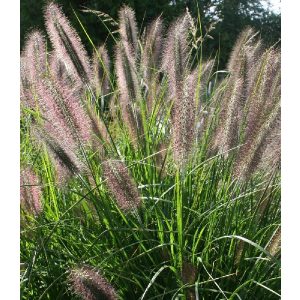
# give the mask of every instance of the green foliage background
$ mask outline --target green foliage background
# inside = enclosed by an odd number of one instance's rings
[[[185,11],[187,6],[193,16],[197,18],[198,8],[200,13],[203,35],[212,23],[218,21],[215,25],[215,29],[208,34],[213,38],[207,40],[203,46],[203,55],[206,57],[213,55],[220,49],[220,67],[224,68],[233,45],[238,35],[245,27],[249,25],[260,31],[261,36],[264,40],[267,46],[279,42],[281,29],[281,15],[273,12],[263,6],[260,0],[161,0],[157,1],[149,0],[138,1],[134,0],[123,1],[117,0],[58,0],[56,2],[62,5],[65,13],[69,18],[75,28],[82,38],[84,45],[90,46],[72,10],[74,9],[83,23],[93,41],[96,45],[104,42],[108,36],[108,31],[95,14],[81,12],[83,8],[87,8],[100,11],[108,14],[117,21],[118,17],[118,12],[121,6],[126,4],[132,7],[135,11],[139,28],[143,27],[156,17],[162,14],[166,23],[170,23]],[[26,35],[32,28],[41,28],[44,32],[43,8],[48,1],[21,0],[21,49],[22,49]],[[108,44],[112,46],[112,41],[108,40]],[[86,49],[91,52],[91,48]]]

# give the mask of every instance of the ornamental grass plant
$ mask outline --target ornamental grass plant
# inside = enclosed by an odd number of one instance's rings
[[[82,32],[75,31],[60,6],[51,1],[45,8],[46,34],[36,30],[28,34],[26,44],[21,54],[21,218],[21,299],[28,299],[220,299],[280,299],[280,50],[276,46],[265,48],[257,33],[248,27],[242,32],[233,48],[226,70],[218,70],[218,56],[207,60],[202,59],[201,50],[205,39],[202,35],[199,20],[194,20],[188,11],[167,28],[161,15],[142,30],[138,30],[134,11],[126,5],[121,8],[118,20],[112,20],[119,27],[117,31],[108,30],[108,34],[115,42],[113,54],[109,54],[105,44],[95,45],[80,21]],[[93,55],[89,56],[80,40],[81,33],[86,35],[94,49]],[[101,12],[91,11],[101,18]]]

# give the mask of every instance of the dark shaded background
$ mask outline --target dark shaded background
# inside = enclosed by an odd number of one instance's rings
[[[203,32],[205,34],[206,30],[212,22],[218,21],[214,29],[209,34],[213,39],[207,39],[203,45],[203,51],[204,57],[214,56],[219,48],[220,50],[220,67],[224,68],[233,45],[239,33],[248,25],[249,25],[260,31],[261,36],[265,41],[268,46],[279,41],[281,28],[281,16],[272,12],[262,4],[260,0],[161,0],[157,1],[151,0],[130,0],[126,1],[114,0],[58,0],[56,2],[62,5],[65,13],[81,37],[88,51],[91,53],[92,48],[80,26],[72,10],[74,9],[88,32],[94,43],[98,45],[107,39],[108,31],[95,14],[81,12],[84,7],[104,12],[117,20],[120,7],[124,4],[131,6],[135,10],[139,28],[147,25],[149,22],[162,13],[166,24],[170,22],[180,15],[185,12],[187,6],[194,17],[198,16],[197,3],[199,8]],[[40,28],[45,32],[43,16],[43,8],[48,1],[26,0],[21,0],[21,36],[20,38],[22,50],[26,34],[32,29]],[[112,46],[112,40],[108,38],[108,44]],[[109,28],[114,30],[117,28]]]

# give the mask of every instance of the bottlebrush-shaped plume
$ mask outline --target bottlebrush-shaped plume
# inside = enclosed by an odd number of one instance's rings
[[[57,176],[57,180],[59,184],[64,184],[68,179],[77,174],[86,172],[86,168],[80,159],[78,154],[78,150],[74,145],[65,143],[61,140],[60,136],[53,136],[49,135],[48,130],[35,126],[34,126],[31,133],[32,135],[38,143],[44,145],[54,165]]]
[[[110,93],[110,83],[109,79],[110,69],[110,62],[107,50],[104,44],[98,48],[97,52],[94,53],[93,58],[93,86],[97,96],[104,96]]]
[[[248,27],[240,34],[235,44],[231,53],[227,67],[228,71],[234,76],[236,76],[240,77],[240,76],[245,74],[244,71],[245,73],[244,65],[245,67],[247,53],[253,45],[255,36],[257,35],[251,27]]]
[[[83,147],[91,142],[92,124],[82,104],[79,96],[63,82],[59,82],[54,78],[47,78],[36,82],[36,89],[37,99],[41,108],[42,122],[39,123],[39,128],[36,128],[36,132],[35,136],[37,140],[41,140],[45,145],[53,161],[57,171],[59,183],[64,183],[68,178],[77,173],[87,171],[84,165],[81,161]]]
[[[194,96],[193,83],[193,78],[190,74],[183,83],[182,92],[177,94],[179,97],[175,99],[173,108],[172,121],[172,128],[173,150],[175,163],[181,168],[185,166],[188,160],[194,145],[195,137],[195,119],[196,105]]]
[[[86,84],[89,84],[91,77],[91,69],[90,64],[87,53],[82,44],[80,38],[76,32],[71,25],[69,21],[62,11],[62,9],[55,3],[51,2],[46,8],[45,13],[45,23],[48,34],[55,50],[61,61],[64,61],[68,72],[72,75],[78,80]]]
[[[246,135],[251,136],[251,135],[257,126],[258,128],[268,114],[270,110],[274,107],[274,103],[280,99],[280,52],[271,49],[265,51],[257,65],[256,72],[252,75],[254,79],[253,79],[249,88],[249,99],[247,115],[247,122]],[[264,110],[260,109],[264,106]]]
[[[163,24],[162,19],[163,18],[159,17],[151,23],[147,32],[143,48],[141,60],[141,66],[143,79],[146,89],[148,113],[151,114],[153,107],[155,101],[158,96],[160,90],[159,75],[160,73],[158,72],[161,62],[162,43],[163,39],[162,37],[163,31]]]
[[[100,118],[95,112],[92,107],[88,109],[88,114],[91,120],[93,133],[102,139],[105,143],[109,144],[111,142],[110,138],[109,133],[104,123]]]
[[[26,56],[25,58],[22,54],[20,61],[20,94],[21,104],[27,107],[27,108],[34,109],[35,107],[35,102],[34,98],[33,87],[28,78],[28,70]]]
[[[244,79],[245,83],[245,87],[243,93],[243,94],[248,95],[255,79],[255,74],[257,70],[258,65],[257,63],[259,59],[260,59],[264,52],[263,45],[261,40],[258,40],[253,43],[249,45],[248,46],[246,50],[246,57],[245,66],[243,74]]]
[[[206,127],[208,122],[208,118],[207,114],[202,105],[206,97],[207,91],[207,87],[213,70],[214,64],[214,60],[210,60],[205,62],[202,62],[193,70],[189,76],[190,78],[190,88],[189,88],[191,96],[194,98],[196,114],[195,112],[195,122],[196,130],[195,134],[198,140],[200,139]]]
[[[135,145],[137,142],[138,136],[142,133],[141,118],[139,111],[138,111],[136,102],[141,101],[142,97],[138,78],[136,65],[132,57],[127,54],[124,50],[121,43],[116,47],[116,55],[115,64],[118,84],[120,96],[120,105],[121,109],[122,117],[127,128]]]
[[[191,263],[187,261],[184,261],[183,264],[181,274],[182,280],[184,284],[192,284],[195,282],[197,274],[197,267]]]
[[[137,187],[126,166],[123,162],[114,160],[108,160],[102,163],[103,176],[106,184],[109,190],[115,198],[117,203],[120,208],[126,212],[133,211],[137,209],[141,204],[141,199]]]
[[[187,161],[191,152],[193,144],[195,131],[195,112],[196,108],[195,103],[195,94],[193,81],[194,77],[190,73],[190,69],[188,63],[189,52],[188,37],[188,28],[189,23],[187,15],[184,15],[173,24],[169,30],[164,49],[164,54],[162,62],[162,70],[166,72],[169,82],[169,97],[174,103],[172,108],[171,119],[174,160],[178,167],[183,168]]]
[[[248,98],[248,103],[244,134],[244,141],[245,145],[240,149],[235,168],[236,175],[241,178],[247,178],[256,171],[266,150],[271,151],[273,148],[268,147],[268,139],[271,135],[280,125],[280,55],[278,51],[272,49],[266,51],[259,61],[259,66],[255,75],[256,83],[250,91]],[[275,155],[273,157],[277,156],[279,160],[281,156]],[[278,153],[278,149],[273,149],[275,151]],[[278,146],[281,144],[278,140]]]
[[[63,61],[60,60],[55,52],[52,52],[50,56],[50,69],[53,77],[58,79],[61,80],[65,80],[68,76],[66,67]]]
[[[230,73],[229,77],[227,81],[223,92],[219,94],[220,107],[219,120],[219,125],[216,132],[215,143],[215,147],[226,156],[230,155],[228,151],[238,146],[242,122],[245,115],[244,109],[248,98],[247,90],[250,88],[248,86],[252,79],[253,73],[258,57],[251,57],[257,53],[253,50],[255,41],[254,40],[255,34],[252,28],[247,28],[241,33],[236,42],[231,54],[227,67]],[[253,60],[254,65],[250,66],[246,63]]]
[[[270,171],[274,170],[275,167],[280,168],[281,164],[281,129],[280,122],[281,124],[280,115],[277,120],[277,124],[274,125],[274,129],[269,133],[267,138],[266,139],[266,146],[259,163],[258,168],[259,170]]]
[[[137,25],[134,10],[129,7],[125,5],[120,9],[119,14],[119,31],[122,43],[124,48],[127,55],[132,57],[135,61],[136,60],[138,52],[138,36]]]
[[[139,83],[138,73],[136,65],[132,57],[127,55],[122,48],[122,44],[118,44],[116,51],[116,69],[118,80],[118,84],[120,89],[120,96],[125,99],[126,98],[125,102],[133,102],[141,100],[141,89]],[[126,92],[126,97],[125,95]]]
[[[163,18],[159,17],[151,23],[147,32],[144,44],[142,56],[141,61],[141,66],[143,69],[143,76],[147,83],[150,82],[151,74],[157,71],[161,63],[162,42],[163,40],[162,36],[163,32],[163,24],[162,19]]]
[[[37,176],[31,168],[27,167],[27,168],[21,170],[20,183],[20,197],[21,205],[27,212],[36,216],[40,214],[42,211],[42,205],[41,201],[42,193],[40,184],[39,180]]]
[[[248,178],[260,168],[264,166],[264,172],[271,166],[279,165],[280,155],[280,51],[273,48],[262,51],[263,47],[261,41],[256,39],[256,35],[252,29],[247,29],[240,36],[232,53],[228,66],[230,74],[215,92],[216,98],[214,99],[219,99],[220,111],[217,129],[213,139],[216,147],[222,152],[235,148],[234,152],[235,156],[234,171],[235,176],[243,180]],[[270,161],[272,156],[273,162]]]
[[[245,112],[244,109],[248,101],[250,85],[254,83],[257,64],[261,56],[262,44],[260,40],[257,40],[257,35],[252,28],[248,27],[239,36],[231,54],[228,64],[228,69],[230,73],[230,81],[229,86],[235,87],[235,97],[230,97],[230,90],[227,96],[227,102],[228,104],[225,109],[227,116],[224,118],[229,118],[228,112],[229,114],[228,108],[234,99],[236,101],[234,111],[236,120],[235,124],[236,128],[235,133],[239,132],[242,120],[245,116]],[[223,144],[222,147],[225,151],[237,145],[237,137],[227,140],[234,142],[231,144]],[[235,82],[239,81],[238,88]]]
[[[31,87],[34,86],[35,95],[41,109],[43,118],[46,120],[45,125],[45,129],[54,137],[69,145],[73,145],[74,144],[72,136],[79,135],[84,141],[88,140],[89,128],[87,119],[79,99],[75,97],[74,93],[70,90],[70,86],[66,86],[59,78],[50,78],[45,77],[46,68],[43,66],[46,65],[46,53],[45,42],[42,36],[39,32],[33,32],[28,39],[24,52],[24,56],[23,60],[29,75],[28,77],[24,76],[27,80]]]
[[[51,93],[51,90],[47,87],[52,83],[48,82],[39,82],[37,89],[37,97],[40,107],[43,119],[42,127],[44,128],[49,135],[54,137],[61,141],[64,145],[68,145],[71,149],[76,147],[76,142],[73,136],[73,130],[69,126],[68,121],[65,117],[63,109],[57,104],[56,99]]]
[[[230,155],[228,151],[232,149],[238,145],[241,128],[240,127],[243,119],[245,115],[244,112],[244,108],[246,104],[246,100],[247,96],[245,93],[245,89],[247,85],[246,81],[243,76],[239,75],[241,69],[238,69],[237,73],[230,72],[229,77],[223,85],[220,85],[220,90],[216,92],[220,106],[219,123],[216,132],[215,143],[215,147],[226,156]],[[244,63],[238,64],[244,69]],[[243,56],[243,63],[246,59],[246,56]]]
[[[168,31],[167,37],[164,46],[162,64],[162,70],[165,71],[168,76],[169,80],[169,86],[170,98],[173,99],[178,98],[179,91],[181,90],[181,84],[185,77],[189,73],[188,64],[189,51],[188,40],[188,29],[189,24],[187,15],[184,16],[175,21],[171,27]]]
[[[215,155],[219,152],[221,152],[221,146],[220,140],[222,136],[223,131],[222,130],[222,125],[221,125],[224,120],[225,111],[226,105],[225,99],[228,92],[229,76],[218,82],[216,87],[213,92],[211,98],[211,103],[215,103],[215,105],[210,105],[208,108],[208,114],[206,120],[206,126],[209,126],[213,132],[210,135],[208,145],[208,152],[210,156]]]
[[[236,176],[242,179],[249,178],[256,170],[267,147],[267,139],[274,126],[276,126],[278,118],[280,117],[280,103],[274,103],[274,108],[264,122],[254,134],[246,140],[245,144],[240,151],[237,159],[235,163],[235,172]]]
[[[82,83],[81,81],[77,82],[75,77],[68,73],[66,65],[63,61],[59,59],[59,57],[56,52],[57,51],[52,51],[49,57],[49,61],[50,75],[52,79],[53,80],[59,82],[65,86],[67,89],[67,87],[76,91],[79,95],[82,91]]]
[[[280,225],[274,233],[271,239],[266,248],[266,250],[273,256],[277,254],[280,249],[281,243],[281,227]]]
[[[214,60],[210,60],[206,61],[200,63],[198,67],[195,68],[191,75],[193,77],[193,81],[194,87],[193,87],[197,109],[198,110],[202,109],[201,108],[201,104],[205,98],[206,94],[207,87],[211,77],[215,62]]]
[[[95,151],[99,151],[101,155],[104,155],[105,153],[104,149],[105,145],[110,145],[111,143],[110,135],[105,124],[93,109],[91,106],[88,110],[88,114],[91,121],[92,129],[93,133],[92,140],[92,146]]]
[[[111,284],[97,271],[95,269],[88,266],[83,266],[85,267],[76,268],[71,271],[68,279],[72,292],[84,300],[117,300],[118,298],[117,293]]]
[[[45,39],[41,32],[36,30],[36,31],[31,32],[27,38],[24,50],[24,57],[26,58],[27,68],[28,74],[27,74],[29,81],[33,83],[46,75],[47,58],[46,49],[46,44]]]
[[[131,137],[133,143],[136,147],[139,137],[143,134],[143,130],[139,108],[140,101],[142,101],[142,93],[140,84],[141,79],[138,73],[137,63],[138,45],[138,38],[136,21],[134,11],[127,6],[123,6],[119,13],[119,23],[120,41],[116,47],[116,54],[115,65],[120,96],[120,104],[122,117]]]
[[[241,124],[239,122],[239,108],[241,107],[240,103],[242,95],[241,93],[242,91],[243,83],[242,79],[238,78],[230,81],[227,87],[227,92],[225,95],[225,99],[227,98],[225,111],[221,113],[222,120],[222,124],[220,123],[221,130],[220,135],[218,139],[219,147],[220,151],[224,153],[226,157],[229,154],[226,152],[237,146],[239,135],[239,128]]]
[[[20,93],[22,104],[31,109],[36,109],[35,98],[35,85],[36,81],[40,80],[46,76],[46,70],[47,60],[45,39],[40,31],[35,30],[29,34],[26,40],[24,51],[22,52],[20,64],[21,68],[21,84]]]
[[[75,94],[73,90],[57,81],[45,80],[39,83],[37,88],[38,100],[41,105],[43,117],[52,123],[50,123],[51,128],[55,128],[58,130],[54,134],[54,136],[60,133],[65,137],[65,141],[70,142],[71,137],[77,144],[80,143],[86,144],[89,142],[91,134],[91,123],[81,101],[80,96]]]

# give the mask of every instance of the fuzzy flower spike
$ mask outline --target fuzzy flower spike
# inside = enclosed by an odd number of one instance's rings
[[[27,212],[36,216],[40,214],[42,212],[42,208],[41,199],[42,194],[39,182],[37,175],[33,172],[33,170],[28,167],[22,170],[21,169],[20,184],[21,184],[20,189],[20,197],[21,205]]]
[[[128,212],[129,211],[133,211],[137,209],[141,204],[141,200],[136,186],[126,166],[123,162],[119,161],[111,160],[107,160],[102,164],[103,174],[106,181],[107,186],[110,191],[115,198],[119,207],[123,210]]]
[[[64,61],[68,72],[72,75],[78,80],[86,84],[90,83],[91,77],[91,69],[90,64],[87,53],[82,44],[80,38],[76,32],[71,25],[69,21],[62,11],[62,9],[55,3],[51,2],[47,7],[45,11],[45,22],[47,31],[54,48],[60,60]]]
[[[76,268],[71,271],[69,277],[69,282],[72,290],[75,294],[79,296],[84,300],[114,300],[118,299],[117,294],[115,290],[107,281],[102,275],[94,269],[88,266],[85,266],[80,268]]]

